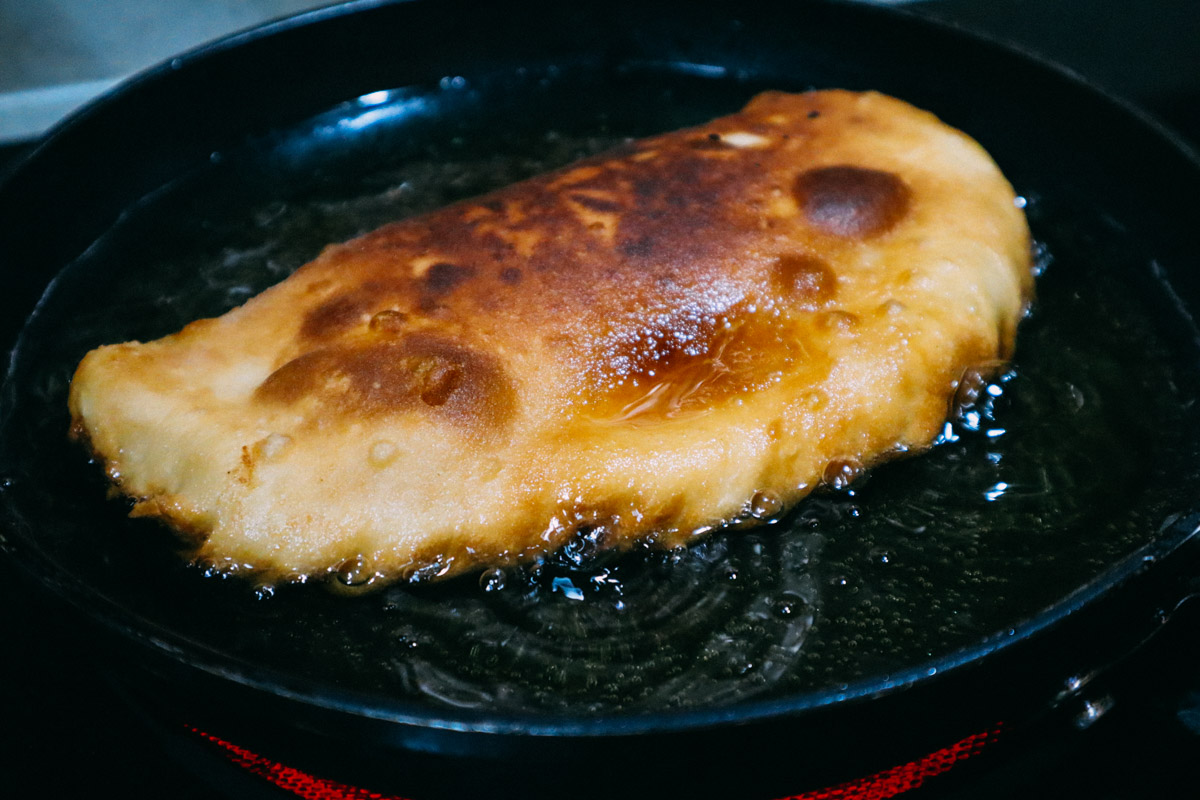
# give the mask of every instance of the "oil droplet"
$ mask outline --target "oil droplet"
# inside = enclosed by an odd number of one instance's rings
[[[751,499],[748,510],[751,516],[760,520],[768,520],[777,516],[782,510],[784,502],[775,494],[768,491],[757,491]]]
[[[807,605],[801,597],[791,594],[784,594],[774,602],[773,610],[775,615],[782,618],[791,618],[800,616],[804,611]]]
[[[1081,730],[1088,728],[1114,707],[1115,701],[1111,695],[1104,695],[1093,700],[1084,701],[1083,709],[1075,719],[1075,726]]]
[[[368,324],[369,330],[373,332],[392,333],[400,331],[407,320],[407,315],[397,310],[389,309],[385,309],[373,315]]]
[[[849,488],[854,481],[861,477],[864,471],[862,465],[855,459],[835,459],[828,464],[823,474],[823,483],[834,490],[843,491]]]
[[[401,571],[401,578],[410,583],[420,583],[440,577],[448,573],[452,569],[454,556],[438,556],[434,561],[422,565],[410,564]]]
[[[337,569],[336,577],[339,582],[346,586],[362,586],[371,581],[374,576],[370,570],[366,569],[361,555],[344,561]]]
[[[571,565],[578,568],[586,565],[603,552],[608,538],[608,528],[598,525],[580,527],[567,541],[560,551],[561,556]]]
[[[1034,277],[1039,277],[1053,264],[1054,256],[1051,252],[1046,244],[1041,242],[1035,242],[1032,250],[1033,264],[1031,272]]]
[[[386,440],[381,440],[374,443],[371,448],[368,455],[368,463],[372,466],[378,468],[386,467],[394,461],[398,454],[398,448],[394,443]]]
[[[683,562],[692,552],[686,545],[677,545],[670,548],[667,554],[669,563],[673,565]]]
[[[483,572],[480,576],[479,582],[480,586],[484,592],[496,592],[503,589],[506,582],[507,576],[504,570],[500,568],[492,568]]]
[[[969,411],[977,406],[981,400],[990,395],[989,389],[990,385],[1002,368],[1002,364],[998,362],[987,362],[970,366],[963,373],[958,383],[953,401],[952,412],[953,418],[960,422],[966,420]],[[977,421],[971,420],[975,423],[974,428],[978,425]]]

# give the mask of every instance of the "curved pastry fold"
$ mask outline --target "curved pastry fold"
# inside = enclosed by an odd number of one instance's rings
[[[85,356],[70,389],[73,432],[88,442],[140,515],[154,515],[198,538],[197,555],[220,564],[248,564],[276,578],[294,578],[346,568],[387,578],[428,578],[536,558],[582,532],[604,547],[624,547],[641,538],[674,547],[730,519],[792,504],[822,482],[840,482],[883,460],[928,448],[940,432],[964,370],[1008,356],[1031,289],[1029,233],[1008,182],[978,144],[924,112],[883,94],[825,91],[803,94],[763,93],[739,113],[687,130],[657,136],[326,249],[291,277],[220,318],[197,321],[163,340],[103,346]]]

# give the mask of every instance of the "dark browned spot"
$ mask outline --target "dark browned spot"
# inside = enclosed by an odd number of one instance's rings
[[[621,241],[618,247],[619,252],[626,256],[633,258],[647,258],[654,252],[654,237],[650,235],[643,235]]]
[[[414,377],[418,387],[421,400],[429,406],[442,406],[447,402],[455,390],[461,385],[463,378],[461,367],[457,364],[436,358],[429,358],[418,361],[413,367]]]
[[[403,329],[408,318],[407,314],[393,309],[385,309],[373,315],[368,324],[369,330],[373,332],[386,333],[396,333]]]
[[[811,310],[825,304],[835,296],[837,291],[837,277],[830,267],[817,257],[806,254],[786,254],[777,258],[772,271],[772,277],[781,298],[802,308]]]
[[[517,283],[522,279],[522,274],[520,269],[513,267],[507,267],[501,271],[500,278],[504,283],[511,284]]]
[[[320,415],[371,416],[426,408],[461,425],[474,428],[496,428],[511,419],[516,399],[509,380],[499,363],[488,355],[443,338],[416,334],[397,340],[375,340],[365,345],[339,346],[312,351],[290,361],[271,374],[255,391],[256,401],[291,405],[308,398],[316,401]]]
[[[838,236],[863,238],[881,234],[889,229],[905,216],[910,205],[911,191],[899,177],[892,173],[847,165],[839,165],[808,170],[797,176],[794,186],[794,194],[808,222],[818,229]]]
[[[469,266],[462,266],[444,262],[440,262],[433,265],[428,269],[423,278],[423,288],[432,295],[443,295],[448,293],[475,274],[474,268]]]
[[[710,133],[706,137],[692,140],[688,143],[692,149],[701,150],[721,150],[730,148],[731,146],[721,138],[720,134],[716,133]]]
[[[584,194],[576,194],[571,196],[571,200],[591,210],[603,213],[614,213],[619,211],[623,208],[620,202]]]
[[[345,294],[335,296],[316,306],[307,313],[301,327],[301,335],[306,338],[322,338],[328,335],[359,324],[362,316],[367,311],[370,300],[360,294]]]

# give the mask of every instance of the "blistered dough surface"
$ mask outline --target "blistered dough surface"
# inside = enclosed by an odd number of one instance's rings
[[[432,577],[532,559],[584,531],[603,546],[621,547],[647,537],[670,547],[759,506],[787,506],[823,482],[838,482],[891,457],[924,449],[938,436],[963,371],[1007,356],[1031,289],[1028,230],[1007,182],[980,146],[927,113],[881,94],[830,92],[759,94],[743,111],[702,126],[651,138],[333,246],[288,279],[220,318],[198,321],[159,341],[102,346],[83,359],[70,390],[73,429],[102,458],[119,488],[138,501],[133,513],[160,517],[196,539],[198,556],[287,578],[347,568],[388,577]]]

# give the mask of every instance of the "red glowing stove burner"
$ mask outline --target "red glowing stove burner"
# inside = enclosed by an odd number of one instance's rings
[[[230,760],[237,765],[277,786],[305,800],[406,800],[398,796],[387,795],[328,780],[322,779],[272,760],[195,728],[189,728],[196,734],[223,749]]]
[[[998,738],[1003,724],[998,723],[989,730],[971,735],[947,747],[910,762],[865,777],[826,788],[789,796],[779,800],[886,800],[917,788],[930,778],[946,772],[959,763],[975,755]],[[195,728],[190,728],[194,733],[221,748],[232,762],[278,787],[306,800],[406,800],[400,796],[383,794],[320,778],[287,766]]]
[[[917,788],[930,778],[946,772],[959,763],[977,754],[987,745],[995,741],[1001,732],[1002,724],[998,723],[989,730],[969,736],[950,746],[936,751],[914,761],[862,778],[823,789],[811,791],[788,797],[781,800],[885,800]]]

